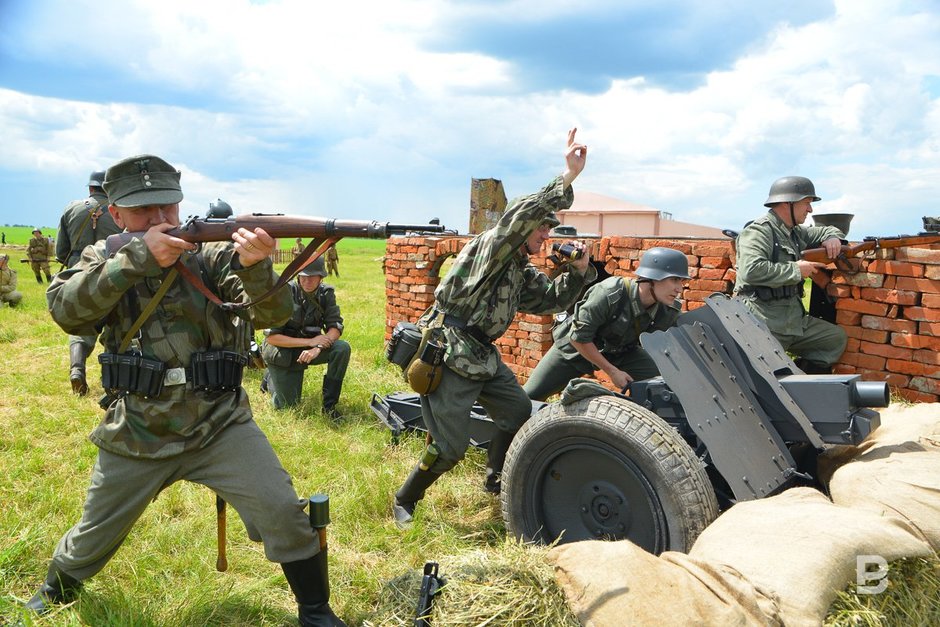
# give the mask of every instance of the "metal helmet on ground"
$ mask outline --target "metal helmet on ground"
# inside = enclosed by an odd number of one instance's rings
[[[103,188],[103,184],[105,177],[105,171],[93,171],[89,177],[88,186],[90,187]]]
[[[689,280],[688,267],[688,259],[683,253],[674,249],[662,247],[654,247],[645,252],[635,273],[638,277],[655,281],[661,280],[671,277],[676,277]]]
[[[764,204],[765,207],[770,207],[776,203],[791,202],[797,202],[810,197],[814,203],[822,199],[816,195],[814,185],[810,179],[798,176],[788,176],[777,179],[771,186],[768,197]]]
[[[221,218],[228,217],[233,215],[233,209],[228,203],[218,198],[217,200],[209,204],[209,217],[214,217]]]
[[[318,276],[323,277],[327,276],[327,272],[325,268],[325,259],[321,256],[304,267],[299,273],[300,276]]]

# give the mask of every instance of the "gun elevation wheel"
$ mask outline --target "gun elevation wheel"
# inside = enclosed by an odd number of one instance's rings
[[[512,535],[526,541],[549,543],[561,537],[561,542],[595,539],[627,539],[655,555],[666,550],[688,551],[697,535],[718,515],[717,501],[703,464],[676,431],[654,413],[627,400],[611,396],[600,396],[568,404],[552,403],[533,416],[516,435],[509,450],[503,472],[501,502],[503,516]]]

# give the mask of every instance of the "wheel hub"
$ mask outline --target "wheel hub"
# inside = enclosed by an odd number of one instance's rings
[[[578,504],[581,521],[587,530],[596,537],[613,536],[622,537],[628,532],[632,524],[632,514],[629,501],[625,494],[613,484],[605,481],[593,481],[585,484],[578,493]]]

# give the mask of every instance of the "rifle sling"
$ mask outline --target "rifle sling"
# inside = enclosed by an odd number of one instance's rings
[[[177,261],[175,266],[171,269],[167,276],[163,281],[160,287],[137,318],[134,323],[125,335],[118,350],[118,354],[123,354],[127,349],[131,341],[146,320],[151,315],[178,275],[177,268],[183,268],[182,262]]]
[[[178,260],[174,267],[183,277],[213,303],[226,311],[236,311],[248,308],[266,299],[279,290],[291,280],[305,267],[321,256],[325,250],[339,241],[342,237],[331,237],[329,238],[314,238],[295,259],[290,262],[273,286],[261,296],[253,301],[236,303],[232,302],[224,302],[209,289],[202,280]]]

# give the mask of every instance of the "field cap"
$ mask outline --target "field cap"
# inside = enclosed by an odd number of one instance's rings
[[[181,172],[162,159],[153,155],[139,155],[122,160],[106,170],[103,187],[111,204],[122,207],[137,207],[153,205],[167,205],[179,203],[183,198],[180,183]]]
[[[42,234],[42,233],[41,229],[37,227],[38,228],[33,229],[32,233],[38,233]]]
[[[324,277],[328,275],[325,269],[325,259],[321,256],[304,267],[298,274],[302,276],[317,276]]]

